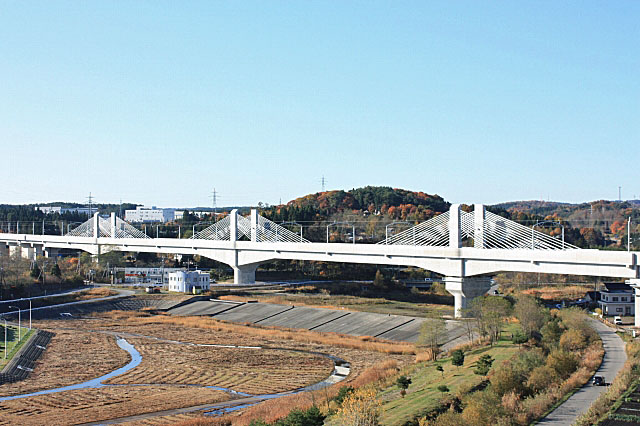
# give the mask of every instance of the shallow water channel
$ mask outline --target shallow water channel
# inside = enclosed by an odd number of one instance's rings
[[[127,351],[131,357],[131,361],[124,366],[117,369],[109,373],[94,379],[81,383],[58,388],[51,389],[25,394],[4,397],[0,397],[0,401],[5,401],[30,397],[35,396],[87,388],[98,388],[112,385],[103,384],[104,381],[122,374],[134,368],[140,364],[142,360],[141,354],[136,350],[134,346],[122,338],[118,338],[117,343],[120,348]]]
[[[138,366],[142,360],[142,355],[125,338],[117,337],[117,343],[120,348],[126,351],[130,354],[131,358],[130,362],[123,366],[109,373],[94,379],[77,384],[25,394],[10,396],[0,397],[0,402],[36,396],[56,393],[80,389],[109,387],[130,386],[150,386],[150,384],[130,384],[126,385],[110,384],[103,383],[109,379],[120,375]],[[333,373],[326,379],[318,383],[307,386],[296,390],[273,394],[256,395],[252,395],[217,386],[209,386],[191,385],[201,387],[223,391],[234,395],[259,398],[261,400],[271,399],[296,393],[320,389],[343,380],[349,374],[350,370],[349,364],[339,358],[329,355],[318,353],[314,354],[328,357],[333,361],[336,366]],[[216,407],[216,409],[211,408],[206,415],[219,415],[225,412],[237,410],[260,402],[260,401],[252,403],[239,405],[232,407]],[[217,345],[201,345],[193,344],[199,346],[219,346]],[[174,343],[181,344],[185,344],[182,342],[174,341]],[[262,349],[259,347],[250,347],[254,349]],[[228,403],[233,404],[233,400],[229,400]]]

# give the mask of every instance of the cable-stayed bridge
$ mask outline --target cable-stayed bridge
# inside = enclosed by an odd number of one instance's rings
[[[0,249],[6,252],[19,248],[30,256],[55,254],[58,249],[72,249],[81,250],[97,255],[111,250],[199,255],[230,265],[234,271],[234,283],[255,283],[255,271],[260,264],[273,260],[301,260],[407,266],[414,266],[445,275],[446,289],[454,295],[456,314],[466,306],[467,300],[485,293],[490,286],[491,275],[501,272],[530,272],[627,278],[633,286],[640,286],[640,253],[634,252],[582,249],[487,211],[483,205],[476,204],[473,212],[462,211],[459,204],[454,204],[447,212],[374,244],[309,242],[300,235],[259,215],[254,209],[249,217],[243,217],[234,209],[229,215],[187,239],[151,238],[141,231],[112,214],[108,219],[97,214],[84,223],[62,236],[0,233]],[[636,309],[640,313],[640,294],[637,288]]]

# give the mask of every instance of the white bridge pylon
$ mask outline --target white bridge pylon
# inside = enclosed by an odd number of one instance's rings
[[[97,212],[93,217],[64,235],[66,236],[87,237],[130,238],[151,238],[143,232],[137,229],[125,221],[115,216],[115,213],[112,213],[109,219],[100,217]]]
[[[473,240],[473,247],[483,249],[520,249],[543,250],[567,250],[580,249],[578,247],[485,210],[484,205],[476,204],[473,213],[462,211],[459,205],[454,204],[449,211],[435,217],[377,243],[384,245],[398,245],[444,247],[462,247],[462,240]]]
[[[234,208],[229,215],[201,231],[193,235],[190,239],[202,239],[222,241],[236,241],[244,237],[253,242],[269,242],[310,243],[310,241],[282,226],[257,214],[257,210],[251,210],[251,215],[247,218],[239,215]]]

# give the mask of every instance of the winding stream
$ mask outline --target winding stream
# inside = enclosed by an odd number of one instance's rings
[[[25,394],[4,397],[0,397],[0,402],[5,401],[18,399],[41,395],[49,394],[73,390],[89,388],[98,388],[112,385],[104,384],[103,382],[109,379],[120,375],[134,368],[140,364],[142,360],[141,354],[136,350],[134,346],[122,338],[118,338],[117,343],[120,348],[127,351],[131,355],[131,360],[126,365],[100,377],[81,383],[58,388],[51,389]]]
[[[191,386],[218,390],[226,392],[234,396],[252,397],[260,400],[247,404],[242,404],[231,407],[212,407],[208,410],[200,408],[198,410],[208,411],[204,415],[219,415],[226,412],[238,410],[258,403],[268,399],[272,399],[301,392],[311,391],[321,389],[343,380],[347,377],[350,371],[350,365],[343,360],[334,356],[313,352],[313,354],[328,357],[335,365],[333,373],[327,378],[320,382],[295,390],[272,394],[253,395],[236,391],[226,388],[215,386],[187,385],[181,384],[179,386]],[[104,384],[109,379],[121,375],[138,366],[142,360],[142,356],[135,347],[122,337],[116,337],[118,346],[130,354],[131,360],[126,365],[97,378],[77,384],[19,395],[0,397],[0,402],[62,392],[79,389],[130,386],[153,386],[149,384]],[[188,343],[176,341],[170,343],[199,346],[222,347],[236,347],[258,349],[263,349],[260,347],[238,346]],[[230,400],[228,405],[233,405],[235,400]],[[153,385],[176,385],[158,383]]]

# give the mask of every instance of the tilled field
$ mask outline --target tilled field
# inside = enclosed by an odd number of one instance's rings
[[[396,359],[402,364],[413,359],[411,355],[391,355],[370,351],[337,347],[326,344],[301,342],[268,336],[247,335],[232,331],[164,323],[141,323],[124,316],[106,314],[88,319],[38,321],[35,326],[55,333],[54,338],[31,376],[26,381],[0,386],[0,395],[15,395],[79,383],[98,377],[124,365],[130,360],[130,356],[116,345],[115,336],[123,336],[142,354],[142,362],[135,368],[106,382],[107,386],[96,389],[84,389],[0,402],[0,424],[74,424],[111,419],[218,402],[234,397],[227,393],[202,386],[215,386],[255,395],[294,390],[323,380],[332,372],[333,364],[328,358],[311,352],[335,355],[351,363],[352,373],[347,382],[357,376],[362,370],[390,358]],[[167,416],[156,420],[162,422],[180,421],[198,414],[187,413]],[[261,348],[197,346],[204,345],[257,346]],[[154,418],[147,418],[136,422],[155,423]]]
[[[70,425],[110,419],[111,418],[140,414],[193,405],[206,404],[226,400],[230,397],[224,392],[210,389],[200,388],[196,391],[189,387],[165,386],[123,386],[119,387],[105,387],[97,389],[88,389],[76,390],[15,400],[0,402],[0,425]]]
[[[333,370],[333,363],[327,358],[298,352],[264,349],[251,349],[190,346],[139,338],[127,340],[142,354],[143,360],[138,367],[107,382],[113,384],[167,383],[178,384],[193,384],[229,388],[235,391],[252,394],[275,393],[298,388],[321,381],[330,375]]]
[[[30,393],[41,390],[56,388],[83,382],[103,375],[126,364],[129,360],[129,355],[118,347],[113,336],[97,333],[81,332],[84,328],[79,326],[76,330],[54,329],[47,329],[55,333],[44,354],[36,363],[36,367],[26,380],[0,386],[0,396],[6,396]],[[68,321],[60,322],[66,327],[73,323]],[[42,322],[39,327],[44,328]]]

